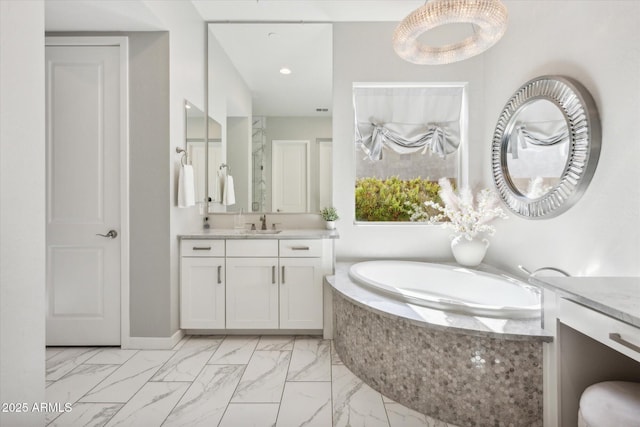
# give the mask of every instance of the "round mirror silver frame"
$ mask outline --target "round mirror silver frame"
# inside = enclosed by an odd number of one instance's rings
[[[601,136],[600,122],[596,105],[588,91],[578,82],[570,78],[559,76],[542,76],[531,80],[519,88],[506,104],[500,116],[495,129],[492,146],[492,163],[493,179],[499,194],[510,210],[522,217],[535,219],[555,217],[570,208],[583,194],[594,173],[600,152]],[[559,182],[550,190],[538,198],[530,198],[520,192],[514,184],[508,170],[507,161],[508,146],[516,125],[516,118],[521,110],[525,108],[531,103],[540,99],[545,99],[556,105],[562,113],[566,121],[569,133],[569,144],[567,160]]]

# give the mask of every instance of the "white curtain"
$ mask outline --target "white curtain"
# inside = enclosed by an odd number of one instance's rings
[[[460,125],[463,87],[395,87],[355,86],[354,91],[355,131],[355,140],[371,160],[381,160],[384,146],[399,153],[430,152],[443,157],[456,151],[460,143]]]
[[[526,149],[530,147],[547,147],[556,145],[568,141],[569,133],[565,120],[552,120],[554,121],[534,122],[517,122],[514,129],[514,132],[508,142],[507,153],[511,154],[513,159],[519,159],[518,149]],[[568,147],[564,146],[561,151],[566,152]]]

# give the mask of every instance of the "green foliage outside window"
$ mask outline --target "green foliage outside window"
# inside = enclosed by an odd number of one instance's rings
[[[361,178],[356,181],[355,195],[356,207],[356,221],[411,221],[411,216],[415,210],[416,206],[422,206],[426,200],[431,200],[437,203],[442,203],[438,194],[440,187],[437,182],[419,178],[408,180],[402,180],[397,177],[391,177],[383,180],[376,178]],[[424,208],[428,210],[433,208]]]

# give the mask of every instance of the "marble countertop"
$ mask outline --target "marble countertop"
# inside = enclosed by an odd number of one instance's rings
[[[354,263],[340,262],[336,264],[335,276],[326,276],[326,281],[337,291],[354,303],[384,316],[403,317],[415,325],[437,329],[445,329],[468,335],[518,340],[538,340],[548,342],[552,341],[551,335],[542,329],[541,318],[529,319],[502,319],[458,314],[420,306],[388,297],[363,287],[353,282],[349,276],[349,268]]]
[[[632,325],[640,327],[640,277],[534,277],[529,279],[532,284],[556,291],[563,297]]]
[[[264,232],[257,230],[253,231],[247,230],[225,229],[204,229],[196,232],[178,235],[179,239],[277,239],[281,240],[288,239],[339,239],[338,230],[314,229],[284,229],[277,233],[271,233],[269,229]]]

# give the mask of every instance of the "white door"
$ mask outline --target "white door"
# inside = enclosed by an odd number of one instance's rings
[[[121,264],[120,147],[121,142],[120,105],[120,48],[116,46],[46,46],[47,197],[47,280],[46,345],[119,345],[121,337],[120,320]]]
[[[309,163],[310,159],[309,152],[309,141],[281,140],[272,140],[272,212],[309,212]]]

